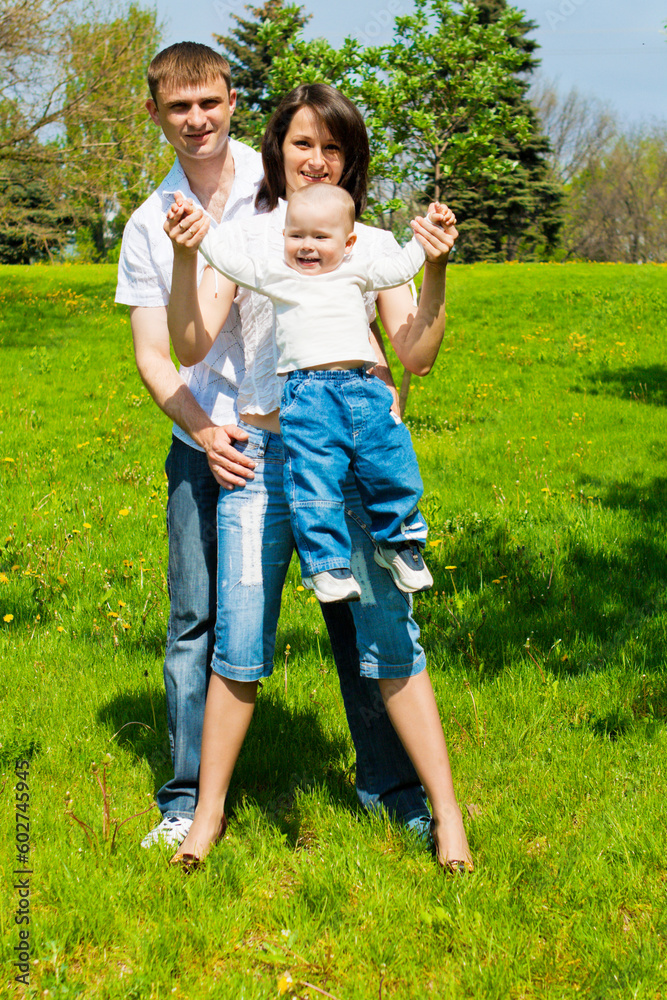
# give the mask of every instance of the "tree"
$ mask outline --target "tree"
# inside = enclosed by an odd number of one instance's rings
[[[500,179],[517,171],[518,152],[528,140],[535,141],[535,123],[528,105],[518,107],[526,86],[519,76],[526,69],[526,54],[515,42],[527,29],[519,11],[502,4],[492,19],[483,5],[467,2],[456,6],[448,0],[415,0],[414,13],[396,18],[395,38],[390,45],[364,48],[354,39],[348,37],[338,51],[321,39],[306,42],[297,34],[286,52],[275,24],[265,24],[259,32],[273,56],[268,88],[274,101],[299,81],[321,80],[334,84],[358,104],[365,116],[371,144],[371,178],[381,182],[385,193],[405,195],[406,186],[419,195],[423,204],[429,197],[442,198],[454,189],[463,191],[480,182],[498,192]],[[390,197],[387,203],[373,206],[375,216],[401,205]]]
[[[562,187],[549,168],[549,144],[536,113],[527,99],[528,78],[538,64],[534,54],[538,44],[526,36],[537,26],[519,13],[505,28],[507,40],[522,58],[501,93],[502,101],[527,123],[522,135],[498,134],[496,138],[499,153],[511,164],[511,169],[502,171],[498,176],[482,176],[459,183],[456,176],[452,177],[450,198],[456,207],[462,230],[457,252],[458,259],[465,261],[529,259],[550,254],[555,248],[561,223]],[[480,25],[490,26],[503,20],[508,8],[506,0],[473,0]]]
[[[269,75],[274,52],[288,47],[312,16],[302,14],[302,8],[291,5],[286,7],[283,0],[267,0],[261,8],[246,4],[245,10],[250,13],[252,20],[233,14],[232,19],[236,24],[227,36],[213,35],[217,43],[221,47],[230,64],[233,85],[239,96],[239,101],[232,120],[232,130],[235,137],[255,145],[260,144],[265,124],[275,105],[269,90]],[[264,22],[276,25],[276,30],[269,40],[261,36],[259,29]]]
[[[0,7],[0,153],[4,158],[10,156],[21,159],[21,144],[27,142],[42,128],[60,120],[67,110],[63,100],[62,56],[65,30],[74,9],[74,0],[2,0]]]
[[[0,264],[27,264],[36,260],[51,259],[66,241],[74,223],[74,218],[64,194],[62,173],[57,165],[42,157],[39,151],[33,156],[27,156],[25,160],[8,160],[0,165],[0,186],[3,192],[2,201],[2,226],[0,230]]]
[[[131,212],[152,190],[160,173],[165,172],[173,156],[145,111],[147,65],[153,55],[160,32],[155,12],[132,4],[113,20],[96,17],[70,27],[68,34],[66,99],[71,105],[60,147],[71,197],[75,203],[84,242],[90,242],[94,259],[101,259],[118,239]]]
[[[145,71],[160,35],[155,13],[132,4],[117,4],[110,17],[85,0],[7,0],[0,7],[0,176],[7,178],[15,197],[28,199],[29,210],[19,212],[9,199],[8,186],[0,193],[0,209],[12,216],[22,233],[21,246],[48,252],[77,233],[80,241],[90,244],[92,257],[102,257],[119,235],[128,214],[149,193],[158,172],[165,168],[165,150],[157,130],[151,125],[143,107],[146,94]],[[43,188],[39,221],[32,178],[40,178]],[[63,227],[56,239],[53,228],[46,235],[44,211],[47,204],[50,221]]]
[[[601,156],[617,134],[618,127],[614,115],[607,105],[594,98],[582,96],[574,87],[562,98],[553,83],[538,80],[531,89],[530,100],[549,140],[550,148],[547,154],[547,159],[554,175],[564,184],[569,184],[590,160]]]
[[[638,129],[620,137],[598,155],[590,157],[586,165],[574,178],[569,187],[563,236],[563,246],[567,257],[634,263],[667,260],[667,127],[657,127]]]

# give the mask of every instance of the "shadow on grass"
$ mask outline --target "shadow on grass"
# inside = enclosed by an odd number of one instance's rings
[[[604,368],[588,375],[586,380],[590,387],[587,391],[591,394],[599,393],[657,406],[667,406],[667,366],[655,364],[653,365],[639,365],[617,369]],[[581,391],[581,388],[574,388],[573,391]]]
[[[283,816],[290,811],[297,790],[317,785],[325,788],[333,801],[352,809],[357,802],[351,770],[344,765],[350,753],[348,739],[325,730],[316,706],[304,709],[287,706],[277,692],[260,692],[252,722],[235,769],[229,800],[232,814],[235,805],[245,798],[255,801],[271,820],[283,827]],[[119,695],[100,708],[97,719],[116,735],[114,742],[146,760],[153,771],[155,793],[173,774],[168,742],[166,710],[163,697],[158,707],[155,695],[147,691]]]
[[[598,502],[611,509],[621,506],[638,515],[630,530],[625,522],[616,538],[602,539],[588,514],[594,515],[597,502],[577,497],[569,508],[564,500],[560,522],[557,511],[549,522],[510,523],[495,515],[464,523],[463,530],[455,536],[455,551],[428,554],[435,581],[433,594],[419,600],[417,613],[429,657],[451,662],[452,655],[475,676],[496,675],[512,662],[531,662],[543,675],[571,675],[604,668],[611,663],[663,673],[665,665],[664,649],[667,638],[667,534],[659,523],[667,506],[667,482],[657,477],[645,487],[624,483],[607,485],[607,495]],[[444,570],[445,561],[457,563],[456,572]]]
[[[598,479],[587,479],[586,484],[601,492],[603,506],[611,509],[620,508],[635,512],[643,516],[657,517],[667,520],[667,477],[654,477],[650,482],[643,484],[624,482],[605,483]]]

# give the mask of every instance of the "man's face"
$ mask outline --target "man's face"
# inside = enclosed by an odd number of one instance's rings
[[[178,87],[168,90],[159,90],[156,101],[150,99],[145,103],[152,120],[161,127],[166,138],[182,160],[202,161],[214,158],[225,149],[229,134],[230,122],[236,103],[236,91],[228,93],[226,83],[222,77],[198,87]]]

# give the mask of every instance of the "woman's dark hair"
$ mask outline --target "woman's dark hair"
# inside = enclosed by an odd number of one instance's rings
[[[365,209],[367,201],[367,175],[370,155],[367,132],[363,118],[355,105],[332,86],[320,83],[298,85],[282,99],[268,123],[262,142],[262,156],[264,168],[264,177],[256,197],[256,207],[262,211],[271,211],[278,205],[278,199],[285,196],[285,176],[283,154],[283,144],[294,115],[303,107],[311,108],[329,131],[336,142],[340,144],[344,157],[343,171],[339,185],[349,192],[355,204],[355,210],[357,219]]]

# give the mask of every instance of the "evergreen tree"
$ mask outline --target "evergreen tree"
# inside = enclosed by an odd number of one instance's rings
[[[504,133],[497,136],[498,153],[511,163],[512,169],[492,178],[482,176],[472,183],[458,184],[454,174],[448,187],[447,196],[455,207],[461,227],[461,236],[457,244],[457,258],[462,261],[532,259],[548,256],[557,243],[561,222],[562,189],[551,173],[547,159],[550,145],[526,96],[529,86],[529,76],[539,63],[534,54],[538,44],[526,36],[537,26],[521,14],[508,31],[508,41],[523,58],[515,70],[515,79],[500,97],[513,109],[513,113],[524,118],[528,126],[521,138]],[[494,25],[508,8],[507,0],[471,0],[477,11],[478,24]]]
[[[49,149],[32,140],[21,149],[22,156],[0,160],[0,206],[3,222],[0,232],[0,264],[23,264],[52,259],[64,244],[71,241],[74,224],[74,215],[64,195],[62,171],[54,162]]]
[[[272,60],[275,52],[288,48],[312,15],[304,15],[301,7],[294,5],[285,5],[283,0],[267,0],[261,8],[247,4],[245,8],[253,19],[248,19],[232,14],[232,20],[237,23],[226,36],[218,35],[214,37],[230,64],[232,83],[238,94],[238,104],[232,119],[232,133],[234,137],[255,145],[259,145],[266,121],[275,106],[275,97],[270,93],[268,85]],[[275,29],[270,39],[261,36],[260,27],[267,22],[271,23]]]

